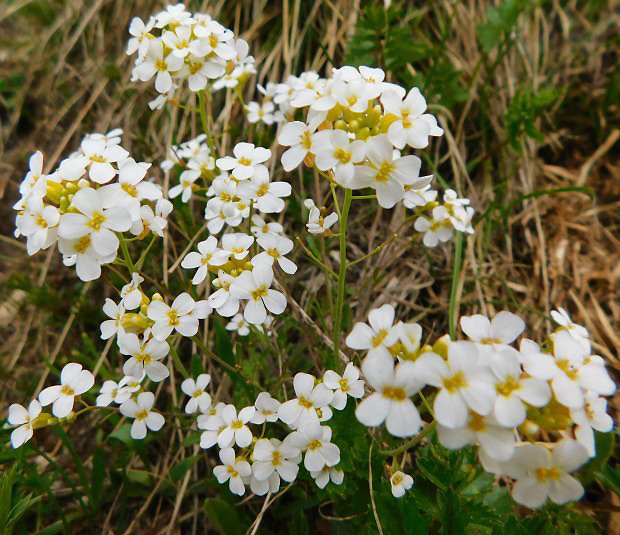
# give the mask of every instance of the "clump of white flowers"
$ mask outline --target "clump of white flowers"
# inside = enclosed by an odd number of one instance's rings
[[[559,504],[580,499],[584,488],[571,474],[595,454],[594,431],[611,432],[614,420],[606,413],[606,396],[612,395],[617,388],[607,372],[602,356],[592,355],[587,330],[571,322],[565,311],[554,312],[553,316],[560,325],[541,346],[523,337],[517,349],[513,344],[525,329],[525,324],[518,316],[506,311],[499,313],[491,320],[481,315],[461,317],[461,328],[470,340],[457,341],[443,335],[433,345],[421,343],[422,331],[420,325],[395,322],[395,309],[388,304],[369,312],[369,324],[357,323],[345,341],[349,347],[367,352],[362,364],[363,375],[374,391],[357,406],[356,417],[364,425],[375,427],[385,423],[388,433],[397,437],[415,436],[431,423],[423,423],[412,398],[426,388],[434,389],[432,412],[439,440],[447,449],[457,449],[469,445],[478,445],[480,461],[487,471],[517,479],[512,495],[516,501],[533,508],[542,507],[548,498]],[[392,492],[403,494],[403,475],[396,473],[397,485],[392,481]]]
[[[501,312],[491,319],[479,315],[460,318],[467,340],[456,341],[444,334],[432,344],[424,342],[421,325],[396,321],[395,309],[389,304],[368,312],[368,323],[357,322],[345,340],[347,348],[364,353],[359,367],[344,353],[340,340],[347,269],[375,253],[349,263],[347,256],[347,220],[352,201],[376,202],[385,210],[401,205],[414,212],[406,220],[427,248],[450,240],[455,232],[473,233],[471,202],[448,188],[441,197],[432,187],[432,175],[422,175],[422,159],[407,151],[423,149],[443,132],[418,88],[408,90],[385,80],[385,72],[378,68],[344,66],[325,78],[311,71],[259,88],[265,99],[245,105],[248,121],[280,125],[276,141],[285,148],[280,161],[286,176],[303,165],[326,181],[332,199],[319,208],[311,198],[303,201],[308,213],[300,228],[319,238],[325,255],[333,237],[339,240],[338,273],[296,239],[334,285],[332,357],[316,375],[305,373],[279,377],[277,392],[259,388],[235,406],[227,383],[218,384],[218,365],[243,375],[243,365],[232,366],[212,351],[207,318],[214,312],[225,319],[226,330],[250,339],[277,342],[278,317],[285,312],[289,295],[282,282],[297,273],[293,240],[286,236],[282,214],[293,189],[289,180],[275,180],[272,150],[246,141],[233,143],[229,152],[216,145],[217,135],[204,119],[206,92],[235,87],[239,95],[254,66],[247,43],[206,14],[193,14],[177,3],[147,20],[132,19],[127,53],[136,55],[133,80],[153,81],[159,96],[150,107],[162,107],[184,81],[198,96],[203,133],[170,149],[161,167],[173,181],[166,197],[162,188],[147,177],[151,164],[135,161],[121,145],[121,130],[86,136],[77,150],[46,175],[41,152],[34,153],[17,202],[16,235],[26,237],[29,255],[57,244],[66,265],[73,265],[83,282],[100,278],[103,266],[114,263],[126,270],[124,279],[102,305],[101,339],[114,341],[122,360],[117,380],[104,380],[92,406],[87,395],[96,378],[79,363],[69,363],[61,370],[60,383],[43,389],[27,408],[13,403],[9,409],[12,447],[22,447],[41,427],[69,424],[88,410],[115,410],[128,420],[131,438],[140,440],[164,427],[168,413],[156,408],[161,385],[181,374],[181,401],[174,417],[200,430],[200,448],[218,450],[213,475],[234,494],[271,495],[297,479],[302,465],[317,488],[342,484],[345,475],[334,412],[355,404],[355,417],[368,428],[384,427],[393,438],[426,437],[435,429],[440,443],[451,450],[475,444],[485,470],[510,478],[514,500],[532,508],[580,499],[584,488],[571,474],[596,453],[594,431],[609,432],[613,426],[605,398],[616,391],[601,356],[593,355],[586,328],[574,323],[562,308],[552,314],[559,326],[541,345],[524,338],[514,345],[525,329],[524,321],[510,312]],[[162,283],[142,268],[153,243],[169,231],[167,221],[175,206],[188,211],[200,200],[205,204],[203,226],[180,249],[178,280]],[[400,498],[413,486],[413,477],[404,472],[407,456],[401,461],[394,458],[387,472],[393,496]],[[188,344],[210,362],[209,374],[186,371],[183,351]],[[130,244],[141,252],[137,263],[131,258]]]
[[[254,59],[248,55],[249,47],[246,41],[235,37],[234,33],[206,14],[193,14],[187,11],[184,5],[179,3],[168,7],[149,19],[146,23],[136,16],[132,21],[129,30],[132,37],[128,42],[127,53],[131,55],[136,54],[135,64],[132,74],[132,80],[147,82],[154,79],[155,90],[161,95],[151,103],[153,108],[159,108],[174,98],[174,91],[179,87],[176,82],[186,81],[191,92],[216,91],[223,88],[240,88],[251,74],[255,73]]]
[[[101,266],[116,261],[119,248],[127,234],[142,240],[151,235],[162,237],[172,205],[163,197],[161,187],[146,178],[151,164],[136,162],[120,144],[122,132],[118,129],[105,134],[90,134],[85,137],[78,150],[62,161],[52,173],[43,174],[43,154],[37,151],[30,159],[30,169],[20,187],[21,198],[13,207],[18,211],[15,236],[26,236],[28,253],[32,255],[57,244],[66,265],[75,265],[78,277],[84,281],[96,280],[101,274]]]

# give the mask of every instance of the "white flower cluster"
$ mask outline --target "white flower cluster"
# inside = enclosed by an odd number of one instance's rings
[[[457,449],[469,444],[478,444],[481,463],[489,471],[514,478],[513,495],[516,501],[532,508],[541,507],[548,498],[560,504],[579,499],[583,493],[582,485],[569,474],[595,455],[594,431],[609,432],[613,426],[604,397],[613,394],[616,388],[600,356],[592,355],[586,329],[574,324],[563,309],[553,313],[560,326],[542,347],[529,339],[522,339],[518,350],[511,345],[523,332],[526,324],[511,312],[499,312],[492,321],[481,315],[461,318],[461,326],[470,341],[453,341],[445,335],[432,346],[422,344],[422,329],[418,324],[394,323],[395,313],[393,306],[385,305],[369,313],[369,324],[357,323],[346,340],[348,347],[368,352],[361,369],[374,392],[359,404],[355,414],[360,422],[373,428],[385,422],[388,432],[397,438],[417,435],[423,424],[419,413],[411,398],[427,386],[435,388],[432,410],[439,440],[446,448]]]
[[[243,495],[247,485],[256,496],[278,492],[282,481],[290,483],[296,480],[301,462],[321,489],[331,481],[337,484],[343,483],[344,473],[336,467],[340,461],[341,452],[338,446],[332,442],[332,429],[326,424],[332,417],[332,409],[341,410],[345,408],[348,397],[361,398],[364,392],[364,383],[359,377],[359,370],[349,363],[342,376],[331,370],[326,371],[321,382],[308,373],[298,373],[294,378],[295,398],[281,403],[266,392],[261,392],[253,405],[237,410],[234,405],[215,401],[205,390],[211,379],[206,373],[194,379],[186,379],[182,385],[182,391],[190,398],[185,409],[188,414],[198,412],[197,425],[202,431],[200,446],[205,449],[218,446],[221,465],[215,466],[213,473],[221,484],[228,482],[230,491],[238,495]],[[265,425],[283,423],[288,433],[282,440],[272,437],[265,437]],[[257,440],[250,426],[263,426],[263,431]]]
[[[419,89],[414,88],[407,93],[403,87],[385,81],[385,72],[378,68],[344,66],[334,70],[329,78],[322,78],[315,72],[305,72],[299,77],[290,76],[284,84],[267,84],[266,89],[259,87],[266,97],[262,104],[251,103],[246,107],[249,122],[263,121],[268,124],[287,120],[278,136],[278,143],[288,148],[282,156],[282,167],[290,172],[303,162],[310,167],[314,166],[333,182],[347,189],[372,189],[380,206],[390,208],[401,202],[408,208],[416,210],[415,230],[424,234],[424,245],[431,247],[449,240],[455,230],[473,233],[471,222],[474,212],[467,199],[459,198],[453,190],[445,192],[443,205],[437,202],[437,191],[431,189],[432,175],[420,176],[422,160],[414,155],[400,155],[404,148],[421,149],[428,147],[430,136],[441,136],[443,132],[434,116],[426,112],[427,104]],[[316,209],[310,213],[309,228],[312,233],[323,233],[322,222],[325,217]],[[304,115],[295,120],[298,110]]]
[[[161,108],[168,101],[174,99],[174,93],[177,88],[176,80],[186,80],[190,91],[197,92],[205,90],[216,91],[225,87],[232,88],[243,85],[248,76],[256,72],[253,57],[248,55],[249,47],[245,40],[235,38],[234,33],[206,14],[193,14],[187,11],[184,5],[180,3],[168,7],[151,18],[145,23],[137,17],[132,20],[129,31],[132,36],[128,44],[127,51],[128,55],[137,54],[131,80],[149,81],[155,76],[155,88],[161,96],[150,103],[151,108]]]
[[[79,150],[63,160],[55,171],[47,175],[43,173],[43,155],[37,151],[30,159],[30,169],[20,186],[21,199],[13,206],[18,211],[15,236],[26,236],[28,253],[32,255],[57,243],[65,265],[75,265],[78,277],[84,281],[97,279],[101,273],[101,265],[113,262],[117,256],[120,234],[127,232],[141,240],[151,233],[162,237],[172,205],[163,197],[159,186],[145,179],[151,164],[135,161],[120,144],[122,131],[114,130],[105,135],[95,134],[86,135]]]

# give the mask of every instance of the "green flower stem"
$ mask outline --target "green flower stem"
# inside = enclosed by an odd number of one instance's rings
[[[336,306],[334,317],[333,348],[333,355],[332,362],[328,363],[330,367],[336,367],[339,361],[340,339],[340,334],[342,318],[342,310],[344,302],[345,289],[346,285],[347,260],[346,255],[346,231],[348,215],[352,199],[352,189],[345,189],[344,200],[340,216],[339,247],[340,257],[340,261],[338,277],[338,284]]]
[[[215,152],[214,139],[212,135],[211,130],[209,126],[208,121],[206,110],[206,94],[204,90],[198,92],[199,104],[199,112],[201,120],[203,130],[207,137],[207,141],[209,146],[211,155],[215,157]]]
[[[463,235],[461,232],[457,232],[455,242],[455,253],[451,288],[449,306],[449,335],[452,340],[456,340],[456,333],[457,319],[459,303],[457,302],[458,292],[458,287],[462,264],[463,242]]]
[[[429,435],[429,434],[435,430],[436,426],[436,422],[434,421],[424,427],[420,433],[407,442],[401,446],[395,449],[391,450],[381,450],[379,454],[386,456],[394,456],[411,448],[416,445]]]
[[[136,269],[131,259],[128,248],[127,243],[122,233],[118,233],[119,240],[121,247],[126,266],[132,275],[136,270]]]
[[[398,235],[395,233],[384,242],[378,246],[372,251],[366,255],[348,264],[347,269],[365,260],[378,253],[397,238]]]

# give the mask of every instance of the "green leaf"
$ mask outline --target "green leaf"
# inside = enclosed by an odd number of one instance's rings
[[[101,502],[105,472],[106,456],[103,448],[100,446],[95,449],[93,456],[93,465],[91,477],[91,492],[90,492],[92,504],[94,510],[98,509]]]
[[[244,533],[244,529],[237,510],[229,503],[218,498],[211,498],[206,500],[204,506],[209,520],[222,535],[240,535]]]
[[[182,459],[171,469],[169,474],[171,478],[174,482],[178,482],[184,477],[191,468],[202,456],[195,455]]]

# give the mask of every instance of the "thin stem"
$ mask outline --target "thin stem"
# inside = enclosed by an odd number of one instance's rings
[[[333,344],[333,360],[330,364],[335,367],[339,361],[340,339],[340,334],[342,318],[342,312],[346,283],[347,262],[346,255],[346,231],[348,215],[352,199],[352,189],[345,189],[344,199],[340,219],[340,228],[339,243],[340,261],[338,277],[338,285],[336,305],[334,321]]]
[[[118,233],[119,240],[121,247],[126,266],[132,275],[136,270],[136,269],[131,259],[128,248],[127,243],[122,233]]]
[[[416,436],[401,446],[395,449],[391,450],[381,450],[379,454],[386,456],[393,456],[405,451],[416,445],[425,438],[434,430],[436,426],[436,422],[434,421],[429,424]]]
[[[355,265],[363,261],[380,252],[384,248],[396,239],[398,235],[395,232],[391,237],[381,244],[374,249],[374,250],[360,258],[348,264],[347,268],[350,268]]]
[[[154,234],[150,242],[140,257],[137,263],[136,262],[137,269],[141,269],[143,263],[149,251],[155,242],[158,236]]]
[[[449,333],[452,340],[456,339],[457,310],[458,306],[457,299],[459,282],[462,263],[463,241],[463,236],[461,232],[458,232],[455,241],[455,254],[450,297],[449,306]]]
[[[201,120],[203,130],[206,135],[211,155],[215,155],[214,140],[208,122],[206,106],[206,94],[205,90],[203,90],[198,92],[199,104],[199,112]]]
[[[370,194],[368,195],[354,195],[353,194],[352,199],[358,200],[367,199],[375,199],[377,198],[375,194]]]
[[[297,241],[309,257],[321,267],[333,276],[333,277],[338,278],[338,276],[335,272],[319,259],[315,256],[313,254],[307,247],[303,242],[300,237],[295,238]]]

